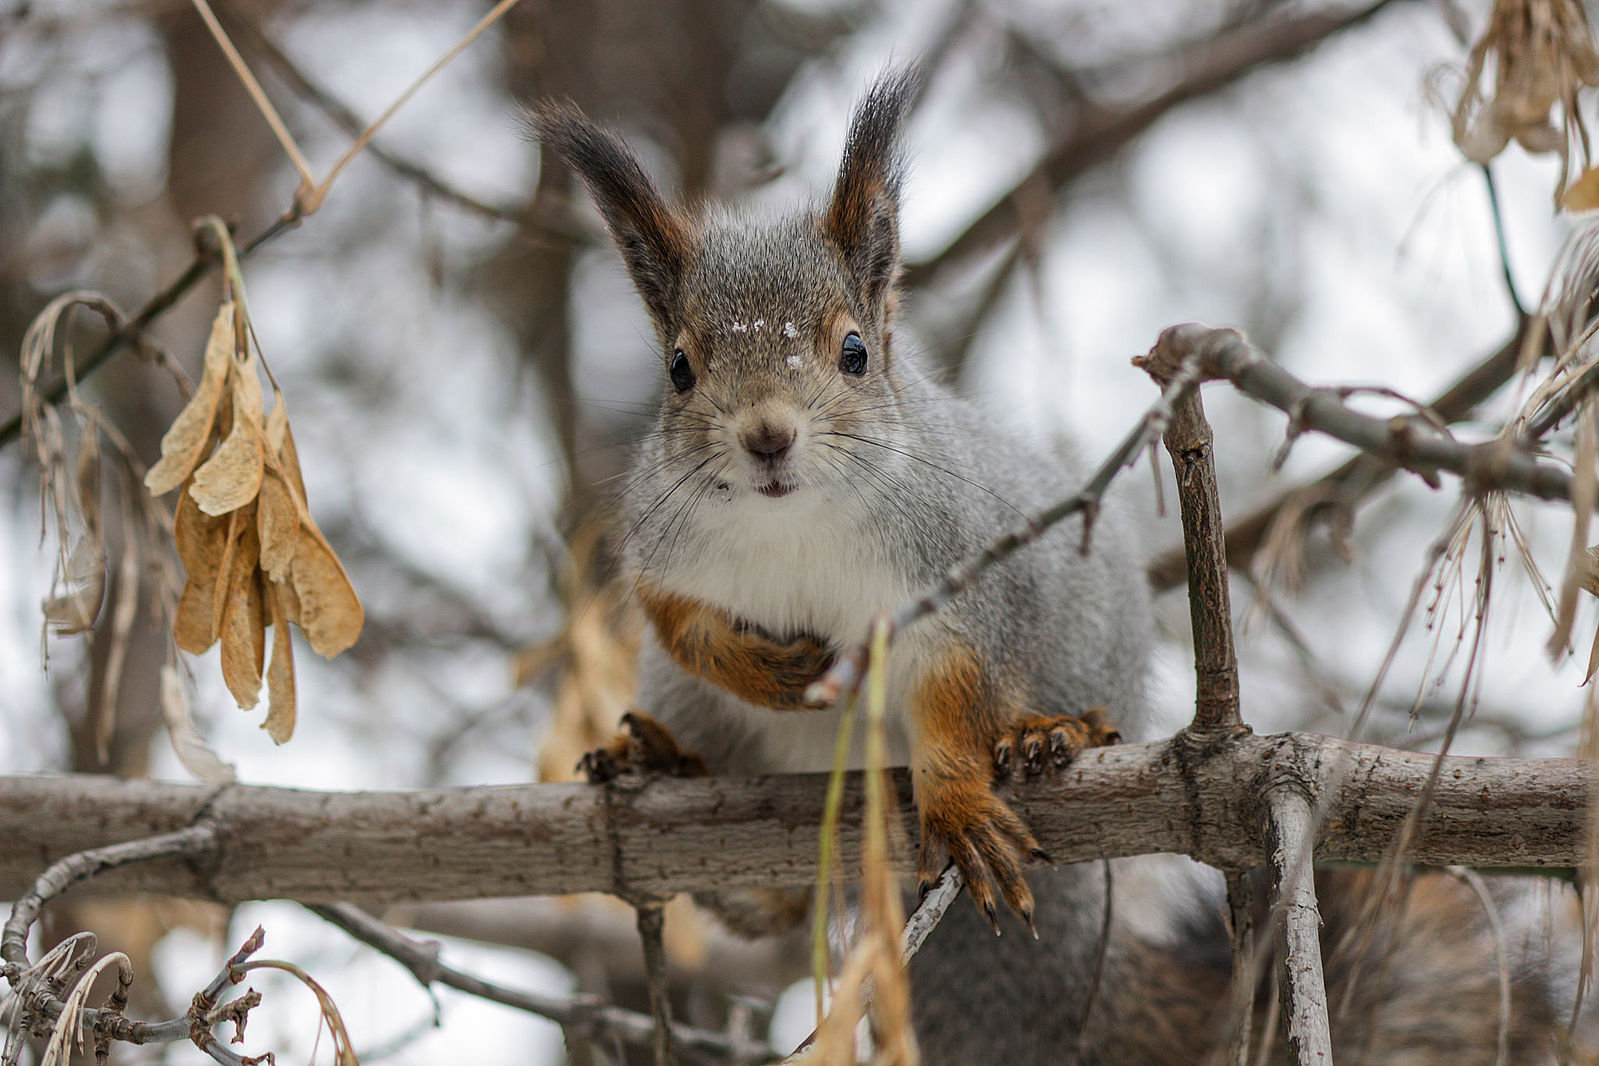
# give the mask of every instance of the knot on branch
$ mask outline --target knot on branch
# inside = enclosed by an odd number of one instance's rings
[[[1196,363],[1199,382],[1218,379],[1226,376],[1220,369],[1222,357],[1228,353],[1247,348],[1247,342],[1238,330],[1230,328],[1215,329],[1194,322],[1169,327],[1161,332],[1155,344],[1146,355],[1134,357],[1133,366],[1145,370],[1162,388],[1181,372],[1185,364],[1192,360]]]
[[[1271,739],[1269,751],[1261,763],[1260,772],[1250,792],[1262,807],[1276,795],[1290,794],[1300,797],[1313,806],[1320,798],[1325,782],[1325,775],[1319,746],[1304,743],[1299,734],[1285,734]]]

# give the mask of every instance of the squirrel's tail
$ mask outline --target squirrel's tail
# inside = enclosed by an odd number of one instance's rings
[[[1136,893],[1115,890],[1109,943],[1104,943],[1104,871],[1098,863],[1034,874],[1041,941],[1010,931],[998,939],[972,907],[954,907],[911,965],[918,1037],[927,1066],[988,1062],[1089,1066],[1172,1066],[1221,1061],[1232,1011],[1230,943],[1218,893],[1160,932],[1150,930]],[[1571,916],[1551,913],[1574,905],[1569,894],[1524,884],[1473,886],[1448,874],[1428,873],[1407,878],[1381,902],[1376,874],[1345,869],[1317,871],[1334,1061],[1341,1066],[1482,1066],[1597,1062],[1591,1041],[1566,1042],[1576,962],[1552,946],[1569,939]],[[1251,1062],[1288,1062],[1270,964],[1256,987],[1252,1046]],[[1261,906],[1256,928],[1270,929],[1268,910]]]

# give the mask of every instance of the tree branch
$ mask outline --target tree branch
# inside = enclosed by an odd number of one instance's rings
[[[1279,786],[1268,799],[1273,873],[1277,888],[1277,952],[1285,1007],[1288,1052],[1293,1066],[1330,1066],[1333,1060],[1326,991],[1320,948],[1320,921],[1313,881],[1312,811],[1310,803],[1293,785]]]
[[[1427,423],[1411,418],[1375,418],[1350,409],[1340,389],[1310,387],[1270,360],[1235,330],[1188,324],[1168,328],[1161,335],[1156,348],[1170,345],[1176,352],[1198,354],[1202,378],[1225,378],[1244,394],[1289,414],[1291,435],[1308,428],[1330,435],[1416,473],[1435,487],[1439,470],[1462,476],[1471,491],[1508,490],[1546,500],[1570,500],[1572,476],[1559,466],[1541,459],[1514,440],[1500,438],[1478,444],[1461,444]]]
[[[1226,87],[1259,66],[1293,59],[1340,31],[1364,23],[1392,1],[1378,0],[1364,8],[1332,14],[1317,12],[1279,20],[1261,20],[1197,45],[1171,62],[1183,72],[1179,79],[1143,103],[1125,110],[1089,108],[1068,136],[1055,145],[1016,185],[931,259],[908,265],[903,281],[908,288],[919,288],[946,264],[981,253],[1012,234],[1022,216],[1022,201],[1026,190],[1041,183],[1055,191],[1106,160],[1179,105]]]
[[[1339,506],[1352,508],[1391,478],[1399,467],[1389,460],[1362,452],[1313,482],[1294,488],[1229,524],[1226,537],[1228,565],[1236,569],[1246,568],[1284,507],[1300,494],[1310,492],[1336,501]],[[1534,319],[1526,319],[1498,349],[1471,368],[1433,399],[1428,408],[1447,424],[1464,419],[1512,378]],[[1162,552],[1147,568],[1152,588],[1158,592],[1177,587],[1185,580],[1185,550],[1180,547]]]
[[[648,1046],[656,1039],[656,1025],[650,1016],[591,999],[564,999],[512,988],[483,980],[442,961],[437,942],[419,941],[348,904],[313,905],[309,909],[355,938],[402,964],[425,987],[441,984],[478,997],[556,1021],[570,1034],[602,1039],[615,1038],[636,1046]],[[771,1047],[754,1042],[740,1043],[725,1035],[680,1023],[672,1023],[672,1036],[681,1047],[732,1062],[753,1063],[769,1061],[773,1055]]]
[[[232,902],[268,898],[363,904],[596,891],[625,895],[813,883],[827,775],[656,780],[630,787],[550,784],[356,793],[327,793],[255,786],[206,787],[76,776],[0,776],[0,897],[19,897],[43,867],[73,852],[183,828],[203,810],[219,846],[205,862],[157,860],[108,872],[95,879],[94,890],[158,892]],[[1437,757],[1304,734],[1245,735],[1201,747],[1179,739],[1086,751],[1066,774],[1001,789],[1059,863],[1158,852],[1179,852],[1222,869],[1245,869],[1267,859],[1255,812],[1268,783],[1291,778],[1312,796],[1329,786],[1328,814],[1315,839],[1318,861],[1380,862],[1402,826]],[[1447,758],[1405,861],[1482,867],[1568,867],[1580,865],[1595,769],[1581,759]],[[857,869],[864,799],[859,775],[851,775],[843,801],[841,869]],[[909,778],[902,770],[891,778],[902,811],[911,812]],[[916,818],[905,817],[906,855],[915,855]]]
[[[1191,729],[1202,733],[1242,729],[1239,675],[1232,628],[1225,539],[1214,458],[1214,436],[1205,417],[1198,389],[1179,396],[1163,439],[1173,462],[1184,535],[1196,679],[1196,707]],[[1186,365],[1181,359],[1170,365],[1157,365],[1156,352],[1136,362],[1160,382]]]

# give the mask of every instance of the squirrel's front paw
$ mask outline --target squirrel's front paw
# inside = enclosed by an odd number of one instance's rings
[[[1027,776],[1035,776],[1043,771],[1064,768],[1083,749],[1120,743],[1121,737],[1102,708],[1093,708],[1081,716],[1036,716],[1025,718],[1011,725],[996,742],[993,749],[993,764],[996,778],[1004,778],[1013,774],[1018,760]]]
[[[1022,860],[1047,858],[1025,823],[983,783],[946,781],[918,792],[922,841],[918,871],[920,890],[925,893],[935,883],[946,862],[952,860],[961,873],[974,902],[986,913],[998,934],[997,898],[1002,898],[1032,929],[1033,897],[1022,875]]]
[[[621,732],[607,744],[584,755],[576,768],[593,784],[605,783],[624,773],[659,774],[678,777],[709,776],[709,770],[700,756],[679,746],[669,731],[651,716],[641,711],[632,711],[623,715],[620,722]]]

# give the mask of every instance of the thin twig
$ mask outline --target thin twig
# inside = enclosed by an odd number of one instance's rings
[[[32,888],[17,899],[0,935],[0,972],[14,987],[22,1012],[52,1024],[63,1014],[64,1002],[47,983],[30,981],[31,965],[25,952],[28,933],[45,904],[74,885],[120,866],[154,860],[205,855],[216,849],[218,838],[215,829],[208,825],[194,825],[180,830],[75,853],[51,865],[36,879]],[[87,1008],[81,1011],[77,1024],[101,1038],[136,1043],[171,1042],[191,1037],[191,1020],[187,1016],[154,1023],[130,1021],[118,1011]]]
[[[1480,167],[1484,180],[1493,221],[1500,267],[1507,295],[1519,320],[1526,320],[1527,313],[1517,293],[1511,268],[1503,216],[1496,185],[1491,169],[1487,163],[1481,163]]]
[[[1232,989],[1234,1018],[1224,1061],[1229,1066],[1249,1066],[1255,991],[1261,959],[1257,951],[1253,892],[1248,871],[1228,871],[1226,875],[1229,928],[1232,953]]]
[[[301,192],[307,192],[315,187],[316,183],[309,164],[297,144],[251,71],[218,21],[206,0],[192,0],[193,5],[220,48],[243,88],[274,134],[301,179]]]
[[[1184,532],[1196,680],[1195,714],[1190,729],[1202,732],[1226,732],[1242,728],[1239,677],[1232,625],[1225,538],[1214,457],[1214,436],[1205,418],[1200,393],[1196,388],[1176,401],[1171,422],[1163,436],[1172,459]],[[1162,353],[1153,350],[1143,363],[1158,380]]]
[[[1278,20],[1256,20],[1220,37],[1206,39],[1180,55],[1160,58],[1165,70],[1182,70],[1183,76],[1146,101],[1120,111],[1085,104],[1080,121],[1005,195],[970,223],[955,239],[932,257],[909,266],[904,280],[908,288],[918,288],[949,263],[971,258],[1013,235],[1022,216],[1019,206],[1029,190],[1041,184],[1055,192],[1109,158],[1179,105],[1223,89],[1259,66],[1293,59],[1335,34],[1364,23],[1388,5],[1392,0],[1377,0],[1362,9],[1332,14],[1320,11]]]
[[[134,317],[108,336],[93,353],[76,364],[76,382],[81,383],[91,373],[130,344],[142,340],[142,333],[222,261],[220,250],[203,230],[196,229],[196,257],[176,279],[147,302]],[[247,244],[237,249],[236,258],[242,261],[259,248],[296,225],[298,221],[286,215],[277,219]],[[21,436],[24,416],[20,413],[0,426],[0,448]],[[64,377],[38,393],[49,403],[58,402],[68,394],[69,382]]]
[[[437,942],[418,941],[349,904],[308,905],[307,909],[403,965],[425,988],[437,984],[552,1020],[572,1034],[596,1040],[618,1040],[634,1046],[651,1046],[657,1027],[649,1016],[588,998],[564,999],[534,992],[512,989],[480,979],[441,960]],[[770,1046],[676,1022],[670,1027],[675,1043],[688,1050],[740,1063],[767,1062],[774,1054]]]
[[[1411,471],[1436,487],[1440,470],[1461,476],[1474,494],[1499,488],[1547,500],[1570,500],[1572,479],[1567,471],[1538,457],[1512,439],[1500,438],[1479,444],[1462,444],[1411,418],[1382,419],[1359,413],[1346,406],[1336,389],[1309,386],[1267,358],[1234,329],[1211,329],[1193,323],[1164,330],[1161,343],[1171,343],[1180,351],[1199,353],[1203,378],[1225,378],[1247,396],[1286,412],[1298,427],[1313,429],[1349,443]]]
[[[1078,492],[1026,517],[1023,525],[953,565],[940,583],[895,610],[886,623],[890,639],[914,623],[942,608],[990,567],[1040,538],[1052,527],[1072,515],[1084,516],[1082,548],[1087,548],[1093,520],[1112,481],[1125,468],[1135,463],[1149,443],[1161,437],[1171,417],[1174,402],[1196,382],[1197,363],[1193,359],[1172,371],[1162,393]],[[840,655],[832,668],[806,690],[806,701],[813,706],[831,706],[842,696],[859,690],[869,650],[865,641]]]
[[[1308,798],[1291,786],[1280,786],[1268,799],[1269,828],[1272,841],[1272,864],[1278,891],[1277,936],[1282,986],[1287,1018],[1287,1040],[1290,1062],[1297,1066],[1329,1066],[1333,1062],[1330,1030],[1319,937],[1320,923],[1312,875],[1312,813]]]
[[[1361,452],[1321,477],[1290,490],[1229,524],[1227,535],[1228,562],[1232,567],[1245,570],[1284,508],[1310,492],[1325,502],[1306,514],[1305,520],[1342,508],[1347,513],[1392,477],[1399,467],[1385,458]],[[1531,318],[1522,320],[1511,337],[1440,392],[1428,406],[1443,421],[1450,424],[1464,419],[1514,376],[1519,357],[1539,323]],[[1180,547],[1161,552],[1147,568],[1151,585],[1157,592],[1174,588],[1184,581],[1184,550]],[[1567,410],[1540,417],[1524,438],[1530,440],[1540,438]]]
[[[672,1036],[672,1014],[667,981],[664,941],[664,904],[659,901],[649,901],[635,904],[637,928],[642,948],[653,1028],[652,1049],[654,1066],[671,1066],[674,1060]]]
[[[924,896],[917,907],[907,919],[901,938],[901,961],[907,964],[920,949],[927,938],[942,919],[949,907],[958,897],[964,885],[963,877],[955,864],[950,864]]]
[[[541,210],[540,205],[505,205],[489,203],[468,193],[429,170],[374,142],[366,144],[366,152],[401,178],[414,183],[431,196],[453,204],[483,218],[498,222],[509,222],[524,230],[534,226],[560,241],[591,244],[599,234],[563,199],[546,198]],[[302,70],[263,29],[258,21],[241,5],[212,0],[229,25],[240,31],[241,43],[258,53],[294,91],[322,112],[351,138],[359,137],[370,125],[344,102]]]
[[[310,195],[305,213],[314,211],[343,170],[366,146],[369,141],[387,122],[404,105],[441,70],[516,4],[519,0],[500,0],[460,41],[436,61],[420,76],[411,83],[366,129],[334,164],[325,178]]]

